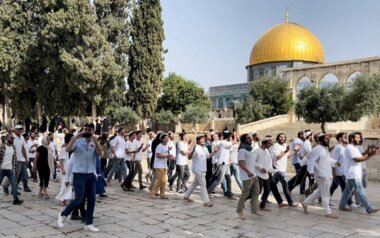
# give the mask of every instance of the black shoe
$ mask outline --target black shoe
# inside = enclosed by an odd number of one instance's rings
[[[31,189],[30,188],[26,188],[25,187],[24,192],[31,192]]]
[[[124,191],[128,191],[128,188],[123,184],[120,185],[121,187]]]
[[[98,196],[104,198],[107,197],[109,196],[103,193]]]
[[[9,195],[9,188],[8,187],[4,187],[3,185],[3,192],[7,195]]]
[[[148,187],[146,186],[142,186],[144,185],[140,186],[140,190],[142,190]]]
[[[21,200],[17,199],[13,201],[13,205],[21,205],[23,202],[23,200]]]
[[[133,185],[130,187],[133,189],[137,188]]]
[[[71,220],[82,220],[82,217],[78,215],[71,215],[70,221]]]

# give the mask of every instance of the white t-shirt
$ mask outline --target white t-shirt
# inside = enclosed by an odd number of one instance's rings
[[[19,137],[15,134],[13,134],[14,139],[15,137],[13,144],[16,150],[17,161],[21,161],[24,162],[25,160],[24,155],[22,153],[22,149],[26,143],[24,137],[22,136]]]
[[[348,144],[345,149],[344,157],[345,163],[345,171],[346,179],[353,179],[357,178],[361,179],[362,177],[362,167],[360,162],[357,162],[353,159],[356,158],[362,157],[362,154],[358,148],[351,144]]]
[[[56,159],[56,154],[57,146],[55,142],[54,141],[50,141],[49,146],[50,149],[52,153],[54,159]]]
[[[176,164],[179,165],[187,165],[188,163],[188,155],[183,155],[182,152],[188,152],[189,148],[189,144],[183,141],[179,141],[178,144],[178,154],[176,160]]]
[[[216,164],[219,161],[220,153],[221,155],[220,148],[214,155],[212,159],[212,164]],[[213,152],[215,148],[219,147],[221,141],[219,140],[217,141],[213,141],[212,146],[212,147]]]
[[[135,145],[132,141],[128,140],[127,142],[126,140],[125,146],[126,150],[130,151],[129,152],[137,150],[136,149]],[[135,159],[135,153],[125,153],[124,160],[127,161],[131,161],[134,157]]]
[[[332,167],[335,167],[336,163],[336,161],[331,158],[330,153],[328,147],[322,146],[323,145],[318,145],[313,148],[313,153],[311,153],[309,157],[310,161],[314,161],[314,173],[315,177],[328,178],[332,178]]]
[[[220,165],[224,163],[227,164],[229,163],[230,153],[230,147],[232,146],[232,142],[226,140],[222,140],[219,145],[220,157],[218,159],[217,164]]]
[[[5,145],[5,152],[2,164],[1,169],[8,170],[12,170],[13,168],[13,160],[12,162],[14,152],[14,148],[11,146]]]
[[[154,166],[155,170],[157,168],[162,168],[166,169],[167,167],[167,158],[158,158],[157,155],[158,153],[163,154],[169,154],[169,152],[168,145],[165,145],[161,143],[157,146],[155,153]]]
[[[281,153],[285,151],[286,151],[287,147],[286,143],[285,143],[282,145],[276,142],[270,149],[272,154],[275,165],[276,168],[281,172],[286,172],[287,168],[287,161],[288,153],[286,153],[278,160],[277,161],[277,156]]]
[[[300,165],[302,165],[300,166],[308,165],[308,159],[310,154],[312,150],[312,148],[310,140],[305,140],[300,150],[300,155],[302,158]]]
[[[59,156],[59,160],[63,160],[64,168],[66,171],[67,169],[67,168],[69,160],[69,154],[66,150],[66,147],[61,147],[60,152],[58,156]]]
[[[153,155],[152,150],[152,144],[153,140],[149,139],[147,143],[148,143],[147,154],[147,158],[150,159],[152,158],[152,153]]]
[[[238,151],[239,145],[237,144],[235,144],[231,146],[230,151],[230,159],[232,163],[237,164],[238,162]]]
[[[170,148],[169,153],[170,151],[171,156],[172,155],[175,159],[177,155],[177,150],[176,146],[177,147],[175,143],[173,142],[175,141],[169,140],[168,144],[168,148]]]
[[[28,158],[35,158],[35,156],[37,148],[36,146],[34,148],[33,145],[37,145],[38,145],[38,141],[36,140],[29,140],[26,142],[25,149],[28,156]],[[31,147],[33,147],[32,150],[33,151],[35,152],[31,153],[29,152]]]
[[[192,168],[193,172],[206,172],[207,170],[207,158],[209,157],[209,153],[207,148],[204,146],[196,145],[195,149],[193,153],[192,162]]]
[[[239,149],[238,154],[238,161],[245,161],[246,168],[255,176],[256,174],[256,164],[254,156],[253,157],[254,153],[252,151],[248,151],[244,149]],[[240,177],[242,181],[245,181],[250,179],[245,171],[239,168],[240,170]]]
[[[110,145],[114,147],[115,149],[115,154],[117,158],[124,158],[125,156],[125,141],[123,137],[119,135],[114,138],[114,139],[110,141]]]
[[[332,152],[331,153],[332,159],[333,159],[341,164],[341,166],[335,168],[335,172],[337,176],[343,176],[344,174],[344,157],[345,147],[341,144],[336,144]]]
[[[277,170],[273,169],[272,158],[270,153],[268,149],[264,149],[260,148],[252,152],[253,153],[253,157],[256,163],[256,172],[259,177],[263,179],[269,179],[269,175],[268,172],[271,173],[275,173],[276,171]],[[265,168],[267,172],[265,173],[261,172],[262,167],[263,168]]]
[[[142,159],[142,149],[140,149],[138,153],[137,151],[135,154],[135,161],[141,161]],[[143,142],[136,140],[133,141],[133,142],[135,150],[139,149],[142,144],[143,146]]]

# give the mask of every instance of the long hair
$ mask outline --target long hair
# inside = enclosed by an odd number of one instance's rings
[[[281,133],[277,134],[276,138],[276,142],[278,142],[281,135],[284,135],[285,136],[285,140],[284,143],[286,143],[287,138],[285,134],[286,133]]]

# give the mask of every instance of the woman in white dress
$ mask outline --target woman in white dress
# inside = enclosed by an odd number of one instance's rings
[[[65,135],[64,139],[64,143],[61,148],[59,155],[59,161],[61,176],[61,187],[60,191],[56,197],[54,198],[60,201],[60,205],[62,206],[66,206],[68,201],[72,199],[72,190],[71,186],[66,186],[65,182],[67,181],[66,176],[68,176],[67,171],[68,166],[69,162],[69,154],[65,149],[70,140],[73,136],[71,133]]]

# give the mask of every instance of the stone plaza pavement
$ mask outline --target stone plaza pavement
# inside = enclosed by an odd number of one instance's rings
[[[322,237],[330,238],[347,237],[380,237],[380,214],[367,215],[364,208],[358,208],[351,212],[343,212],[332,209],[340,215],[339,219],[329,219],[324,217],[323,211],[319,204],[309,207],[309,214],[304,214],[301,206],[294,208],[279,208],[274,204],[269,204],[270,212],[261,212],[265,216],[258,217],[249,214],[249,202],[246,203],[246,209],[247,219],[243,221],[237,218],[235,211],[238,200],[230,200],[224,197],[219,188],[213,198],[214,207],[210,208],[203,207],[199,194],[197,189],[192,196],[194,203],[188,203],[183,200],[183,195],[168,191],[169,200],[150,199],[147,191],[124,192],[115,180],[111,186],[107,188],[109,198],[97,198],[94,223],[101,231],[97,233],[83,231],[83,225],[78,221],[68,221],[63,229],[58,229],[56,221],[58,211],[62,209],[54,199],[61,183],[52,182],[50,186],[50,200],[45,200],[37,197],[38,188],[36,183],[30,182],[32,190],[31,194],[22,192],[21,199],[25,200],[22,206],[11,205],[12,197],[0,193],[0,237],[122,237]],[[380,182],[370,182],[367,194],[374,207],[380,207]],[[295,201],[299,202],[303,199],[298,193],[300,188],[296,188],[293,192]],[[332,202],[337,203],[341,193],[337,190],[333,197]],[[235,197],[239,197],[239,191],[234,189]],[[272,195],[269,201],[274,201]]]

